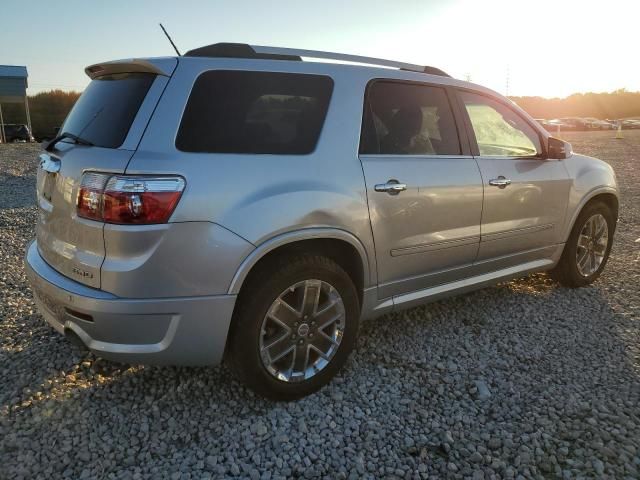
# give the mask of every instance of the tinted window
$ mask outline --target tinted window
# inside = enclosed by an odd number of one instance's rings
[[[324,122],[333,86],[332,79],[325,76],[283,73],[236,71],[210,71],[199,76],[190,95],[181,123],[176,143],[178,149],[189,152],[275,154],[307,154],[314,150]]]
[[[155,78],[155,74],[143,73],[122,73],[98,77],[92,80],[72,109],[61,128],[61,132],[68,132],[79,136],[97,146],[109,148],[119,147],[124,141],[134,119],[149,89]]]
[[[539,135],[523,118],[505,105],[485,96],[468,92],[461,92],[461,96],[469,116],[478,146],[480,155],[487,156],[534,156],[542,153]]]
[[[461,153],[456,127],[446,92],[443,88],[395,82],[375,81],[368,88],[360,150],[362,154],[438,155],[457,155]]]

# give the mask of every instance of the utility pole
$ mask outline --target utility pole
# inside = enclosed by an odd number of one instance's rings
[[[27,86],[27,81],[25,77],[25,92],[24,101],[27,123],[30,135],[33,135],[31,120],[28,102],[28,96],[26,92]]]
[[[1,104],[0,105],[0,143],[6,143],[6,139],[5,132],[4,123]]]
[[[510,80],[510,66],[511,65],[507,64],[506,75],[506,88],[505,86],[506,91],[505,96],[507,97],[509,96]]]

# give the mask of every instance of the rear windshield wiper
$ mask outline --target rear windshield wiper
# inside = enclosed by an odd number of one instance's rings
[[[51,150],[55,144],[64,139],[70,139],[74,141],[74,143],[87,146],[93,146],[93,143],[78,136],[68,132],[64,132],[54,138],[47,143],[44,148],[45,151],[51,151]]]

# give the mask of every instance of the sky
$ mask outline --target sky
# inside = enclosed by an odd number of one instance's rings
[[[51,89],[82,90],[89,81],[83,70],[89,64],[121,58],[173,55],[173,50],[157,24],[163,23],[183,53],[188,49],[219,42],[234,42],[340,52],[436,66],[456,77],[484,85],[503,94],[562,97],[578,92],[603,92],[623,88],[640,92],[639,34],[640,0],[599,1],[595,0],[400,0],[390,1],[368,0],[278,0],[225,0],[113,0],[104,2],[81,0],[33,0],[23,3],[0,0],[0,64],[26,65],[29,72],[29,94]],[[19,6],[14,15],[1,5],[5,4]]]

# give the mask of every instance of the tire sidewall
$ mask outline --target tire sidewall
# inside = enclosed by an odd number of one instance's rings
[[[268,397],[275,399],[296,399],[316,391],[328,382],[344,364],[356,341],[360,312],[359,299],[355,288],[348,275],[337,264],[325,258],[323,262],[297,262],[277,267],[270,275],[265,272],[253,280],[252,288],[238,300],[241,304],[234,322],[231,353],[236,371],[251,388]],[[310,279],[315,279],[327,282],[337,290],[343,301],[345,312],[345,328],[340,346],[328,365],[310,379],[299,382],[288,383],[277,379],[266,369],[261,360],[259,348],[259,340],[262,323],[267,311],[278,296],[293,284]]]
[[[596,202],[586,206],[579,215],[576,221],[566,246],[565,253],[567,260],[567,272],[573,281],[580,286],[584,286],[592,283],[600,276],[608,261],[610,252],[612,247],[616,224],[613,214],[608,206],[600,202]],[[578,238],[588,219],[597,214],[601,214],[606,219],[608,230],[608,241],[603,260],[598,269],[591,275],[587,277],[580,274],[578,270],[576,256]]]

